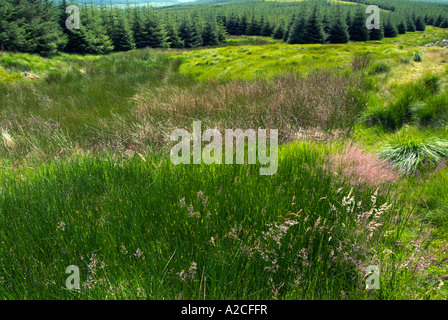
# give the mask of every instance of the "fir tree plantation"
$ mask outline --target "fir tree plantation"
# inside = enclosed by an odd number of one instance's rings
[[[149,47],[154,48],[194,48],[202,46],[215,46],[224,43],[229,35],[265,36],[283,40],[289,44],[338,43],[346,43],[352,41],[380,40],[384,37],[395,37],[406,32],[424,31],[426,25],[441,27],[448,27],[448,13],[445,7],[440,8],[435,4],[427,3],[410,6],[409,2],[379,0],[378,5],[381,9],[381,28],[368,31],[365,27],[367,15],[363,6],[355,6],[342,2],[331,3],[327,6],[305,2],[288,3],[258,2],[254,11],[252,1],[231,3],[225,6],[205,4],[198,7],[193,5],[158,9],[142,6],[129,6],[121,8],[103,4],[97,6],[87,2],[75,3],[80,7],[81,25],[79,29],[66,29],[65,24],[68,15],[65,11],[70,2],[63,0],[57,3],[49,0],[4,0],[0,10],[0,46],[2,50],[32,53],[37,53],[43,56],[51,56],[58,52],[100,54],[106,54],[113,51],[124,51]]]

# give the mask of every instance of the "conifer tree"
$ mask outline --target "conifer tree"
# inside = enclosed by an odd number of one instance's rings
[[[289,43],[288,41],[290,33],[290,32],[292,29],[292,27],[296,20],[295,14],[293,14],[290,21],[289,22],[286,26],[283,33],[283,41]]]
[[[324,33],[328,35],[329,36],[331,31],[332,25],[331,19],[329,17],[327,11],[325,11],[325,15],[324,13],[322,20],[323,29]]]
[[[225,43],[227,38],[228,34],[225,27],[222,23],[218,22],[217,23],[218,39],[219,43]]]
[[[145,23],[146,24],[144,20],[143,15],[139,9],[135,9],[134,12],[131,29],[132,29],[134,40],[137,49],[138,48],[144,48],[148,46],[149,46],[148,39],[148,32],[145,27]]]
[[[384,37],[384,31],[381,25],[380,28],[376,29],[377,28],[370,29],[369,36],[369,40],[374,40],[378,41],[383,39]]]
[[[274,28],[272,36],[275,39],[283,39],[284,31],[283,27],[283,23],[280,23]]]
[[[400,24],[398,24],[397,28],[398,34],[406,34],[407,30],[406,23],[405,25],[404,21],[401,21]]]
[[[261,33],[261,27],[260,23],[255,17],[253,15],[247,26],[247,29],[246,34],[250,36],[254,36],[262,34]]]
[[[330,34],[328,39],[330,43],[347,43],[349,40],[348,26],[346,24],[346,20],[342,18],[342,17],[339,11],[338,16],[333,23],[330,28],[329,33]]]
[[[415,27],[416,25],[416,31],[425,31],[426,27],[424,22],[423,21],[423,20],[420,16],[416,18]]]
[[[114,49],[112,41],[107,34],[106,29],[103,22],[102,17],[104,13],[102,7],[98,10],[91,5],[90,10],[86,11],[83,15],[83,19],[82,20],[85,26],[86,31],[88,35],[89,47],[87,50],[87,53],[94,54],[106,54],[110,52]]]
[[[179,27],[179,35],[183,42],[185,48],[193,48],[198,47],[202,45],[202,38],[197,25],[194,18],[192,21],[191,21],[184,18],[181,23]]]
[[[445,19],[444,20],[440,25],[439,27],[442,28],[448,28],[448,20],[447,18]]]
[[[219,38],[218,27],[217,29],[216,21],[213,19],[209,20],[207,20],[202,31],[202,45],[205,46],[212,46],[216,45],[220,43]]]
[[[346,20],[346,22],[349,32],[350,35],[351,26],[352,28],[353,20],[352,12],[350,9],[347,13]]]
[[[309,19],[306,23],[305,31],[304,36],[305,43],[325,43],[328,37],[325,33],[321,18],[320,17],[320,13],[317,5],[315,5]]]
[[[369,29],[367,29],[366,24],[366,16],[364,10],[358,10],[354,18],[350,28],[349,27],[350,40],[355,41],[368,41],[369,39]]]
[[[434,22],[433,26],[438,27],[440,26],[444,19],[442,16],[443,15],[439,15],[437,19]]]
[[[389,18],[384,27],[384,37],[388,38],[395,37],[398,35],[398,32],[396,27],[392,21],[391,22],[391,18],[390,20]]]
[[[302,44],[306,43],[305,38],[305,29],[307,22],[304,15],[301,15],[300,17],[295,20],[289,32],[289,34],[287,42],[289,44]]]
[[[17,18],[15,10],[11,3],[7,2],[0,6],[0,50],[16,51],[25,52],[31,52],[29,45],[29,36],[27,32],[26,26],[26,22]]]
[[[232,13],[226,22],[226,28],[227,32],[231,35],[239,35],[240,33],[239,18],[233,11]]]
[[[165,28],[166,30],[167,42],[171,48],[182,48],[184,47],[184,43],[183,42],[179,36],[177,29],[172,25],[174,24],[168,23]]]
[[[135,49],[135,45],[131,29],[128,24],[124,16],[121,14],[116,19],[114,25],[113,33],[111,38],[114,46],[114,51],[126,51],[130,50]]]
[[[240,20],[239,25],[239,30],[238,35],[245,35],[247,31],[248,24],[247,22],[247,18],[246,14],[243,14]]]
[[[158,18],[155,14],[152,14],[146,21],[145,25],[145,29],[148,35],[147,42],[148,46],[152,48],[166,48],[170,45],[167,43],[168,39],[164,29]]]
[[[272,34],[273,30],[269,21],[267,20],[266,20],[263,25],[261,29],[261,35],[266,37],[270,37]]]
[[[26,41],[22,44],[26,47],[26,52],[37,53],[43,56],[50,56],[55,54],[66,45],[67,39],[59,23],[60,19],[59,8],[55,3],[47,0],[24,0],[20,1],[10,1],[12,11],[11,22],[7,28],[9,31],[9,36],[16,37],[21,41]],[[6,0],[3,0],[1,6],[5,6]]]
[[[410,32],[414,32],[416,31],[416,27],[414,23],[411,18],[408,17],[406,22],[407,26],[407,31]]]

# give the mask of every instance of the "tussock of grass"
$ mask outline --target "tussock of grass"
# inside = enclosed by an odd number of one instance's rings
[[[441,127],[445,126],[448,120],[448,94],[443,94],[441,95],[433,96],[426,100],[417,102],[412,105],[411,109],[415,123],[420,126],[425,127]]]
[[[413,174],[417,171],[425,171],[438,165],[442,158],[448,157],[448,140],[439,138],[425,132],[421,132],[411,127],[405,127],[404,129],[389,137],[380,148],[379,153],[382,158],[386,159],[395,165],[402,175],[409,175]]]
[[[370,125],[379,125],[388,130],[395,130],[401,128],[405,123],[410,123],[413,117],[413,112],[417,110],[415,106],[421,101],[432,98],[440,89],[440,77],[436,75],[427,75],[416,83],[408,83],[401,86],[394,91],[395,99],[393,99],[391,103],[387,104],[377,99],[371,98],[370,102],[360,116],[360,121]]]

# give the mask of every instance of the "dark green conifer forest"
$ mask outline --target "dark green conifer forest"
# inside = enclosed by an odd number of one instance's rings
[[[317,1],[295,2],[272,2],[258,1],[230,2],[225,5],[212,3],[197,5],[193,4],[187,5],[156,8],[140,5],[119,7],[111,4],[83,1],[77,2],[42,0],[1,0],[0,15],[0,50],[30,53],[37,53],[43,56],[51,56],[58,52],[98,54],[106,54],[113,51],[126,51],[138,48],[193,48],[201,46],[215,46],[225,42],[228,36],[263,36],[281,39],[290,44],[331,43],[345,43],[349,41],[357,41],[380,40],[384,37],[393,37],[407,32],[424,31],[427,24],[444,28],[448,27],[448,13],[446,7],[437,3],[394,0],[390,1],[380,0],[375,2],[381,9],[381,28],[370,30],[363,27],[368,16],[363,6],[357,6],[350,3],[370,4],[369,0],[357,0],[341,2]],[[65,23],[70,14],[65,11],[70,3],[80,7],[80,29],[67,29]]]

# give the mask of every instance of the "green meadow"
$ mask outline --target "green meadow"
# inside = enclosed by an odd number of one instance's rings
[[[428,26],[426,30],[383,40],[335,45],[290,45],[264,37],[230,37],[228,43],[211,48],[185,49],[142,49],[100,56],[59,54],[51,58],[0,51],[0,297],[4,299],[444,299],[448,298],[447,273],[448,191],[447,187],[448,55],[442,41],[448,38],[447,30]],[[193,120],[201,120],[204,128],[279,129],[278,173],[270,176],[258,175],[261,164],[173,165],[170,159],[170,133],[178,127],[191,131]],[[82,282],[79,290],[66,289],[67,266],[78,265]],[[366,290],[366,266],[380,266],[380,289]],[[35,74],[39,80],[27,79],[23,72]]]

